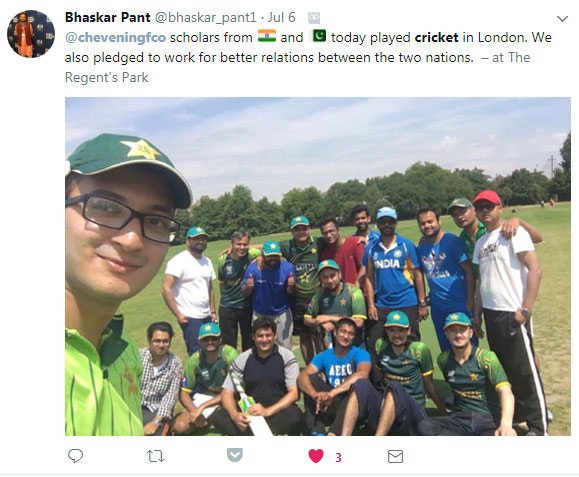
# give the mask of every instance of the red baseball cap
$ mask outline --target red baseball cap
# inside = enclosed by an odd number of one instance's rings
[[[482,200],[486,200],[494,204],[501,204],[501,200],[497,193],[495,191],[489,190],[485,190],[481,192],[473,199],[473,204],[477,202]]]

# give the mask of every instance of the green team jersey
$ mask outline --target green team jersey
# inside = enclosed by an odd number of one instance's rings
[[[207,363],[206,354],[202,349],[196,352],[190,356],[186,364],[185,375],[182,379],[181,391],[182,390],[191,394],[197,393],[216,396],[221,392],[223,383],[226,377],[231,363],[237,358],[238,354],[236,349],[228,345],[223,345],[219,348],[217,360],[213,363]]]
[[[356,286],[342,282],[343,288],[341,292],[335,296],[329,292],[324,290],[318,290],[313,296],[308,306],[305,316],[314,318],[321,314],[366,319],[366,310],[365,301],[361,289]]]
[[[88,435],[111,436],[143,435],[143,428],[140,391],[142,370],[141,358],[137,347],[130,337],[123,331],[123,318],[117,314],[106,328],[101,339],[99,351],[76,330],[65,329],[65,435],[70,436]]]
[[[476,242],[480,238],[487,233],[485,225],[481,222],[477,220],[477,228],[475,234],[475,239],[473,242],[464,229],[460,233],[459,237],[463,242],[465,246],[469,260],[473,268],[475,274],[475,278],[479,278],[479,266],[473,263],[473,255]]]
[[[298,247],[294,239],[287,240],[279,242],[283,257],[289,262],[294,265],[296,272],[296,283],[297,291],[296,296],[302,298],[311,298],[319,287],[319,279],[317,273],[317,269],[320,259],[320,254],[325,242],[320,238],[311,238],[305,247]]]
[[[473,346],[469,358],[461,366],[455,359],[454,352],[449,350],[440,354],[437,361],[445,379],[452,388],[455,399],[455,406],[460,410],[469,410],[500,417],[500,409],[497,391],[499,387],[510,384],[503,368],[494,352]]]
[[[376,366],[383,372],[384,378],[384,385],[391,381],[397,381],[403,386],[411,397],[419,404],[424,406],[426,401],[426,396],[423,376],[433,375],[433,361],[431,352],[427,345],[421,342],[411,342],[398,356],[394,351],[390,343],[384,338],[379,338],[376,342],[376,347],[377,359]]]
[[[241,283],[247,266],[261,254],[260,250],[254,248],[250,248],[246,256],[238,260],[233,259],[230,254],[220,255],[217,260],[218,276],[218,281],[221,287],[221,294],[220,305],[226,307],[239,309],[251,307],[251,297],[243,297],[241,290]]]

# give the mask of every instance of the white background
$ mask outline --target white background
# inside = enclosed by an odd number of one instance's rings
[[[578,93],[577,64],[579,12],[574,1],[524,2],[517,1],[309,2],[274,2],[242,2],[186,2],[122,2],[100,0],[97,8],[81,7],[81,2],[42,2],[21,4],[1,2],[0,17],[5,25],[22,9],[40,9],[54,21],[57,35],[53,49],[43,57],[32,60],[20,58],[5,43],[1,48],[3,112],[1,195],[4,213],[1,243],[4,269],[1,398],[3,432],[0,474],[197,474],[201,472],[247,474],[355,474],[408,473],[412,474],[561,473],[577,472],[577,436],[523,439],[469,438],[369,438],[347,439],[279,438],[267,440],[223,438],[151,439],[64,438],[62,389],[63,247],[62,197],[64,149],[64,96],[367,96],[533,96],[575,97]],[[64,84],[64,53],[70,51],[114,51],[113,45],[66,45],[63,36],[67,31],[120,32],[137,30],[157,32],[200,32],[200,25],[150,24],[138,29],[131,25],[64,24],[64,10],[82,13],[131,11],[137,13],[164,11],[197,12],[296,11],[296,24],[283,24],[283,30],[308,33],[307,11],[321,11],[322,27],[331,31],[388,32],[467,31],[471,32],[550,31],[555,39],[549,47],[526,44],[523,49],[534,56],[533,63],[525,65],[358,65],[239,65],[207,65],[137,66],[131,69],[150,72],[152,82],[148,86],[120,85],[74,86]],[[256,32],[257,24],[223,26],[203,26],[211,32],[236,31]],[[230,464],[225,457],[226,447],[244,447],[246,457],[239,464]],[[405,464],[386,464],[386,449],[405,449]],[[172,47],[169,43],[123,48],[122,52],[161,51]],[[320,464],[310,463],[306,452],[311,448],[324,448],[326,455]],[[162,463],[148,463],[147,449],[163,449],[167,460]],[[68,448],[83,448],[86,457],[75,465],[67,457]],[[306,39],[304,45],[292,45],[291,51],[316,53],[318,46]],[[577,353],[573,353],[573,395],[577,397]],[[486,53],[506,50],[506,45],[489,45]],[[320,51],[340,51],[336,45],[319,45]],[[124,68],[111,65],[100,71],[122,72]],[[332,463],[336,452],[342,452],[342,463]],[[72,67],[80,72],[92,72],[87,65]],[[41,111],[41,125],[31,118]],[[40,76],[44,86],[40,90],[35,83]],[[570,16],[563,24],[555,16]],[[578,260],[573,256],[573,269],[576,274]],[[183,49],[197,49],[197,45],[183,45]],[[257,43],[245,48],[261,50]],[[364,52],[347,46],[344,51]],[[572,430],[578,424],[574,412]],[[577,342],[577,326],[572,341]]]

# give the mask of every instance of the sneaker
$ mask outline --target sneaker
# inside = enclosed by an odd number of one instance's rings
[[[326,436],[326,434],[325,433],[313,432],[313,430],[310,434],[310,436]]]
[[[550,423],[552,422],[554,418],[553,414],[550,409],[547,409],[547,422]]]

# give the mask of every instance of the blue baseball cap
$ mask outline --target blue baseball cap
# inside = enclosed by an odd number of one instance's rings
[[[378,210],[377,215],[377,220],[378,220],[383,217],[388,217],[392,218],[397,221],[397,216],[396,211],[394,208],[388,207],[383,207]]]

